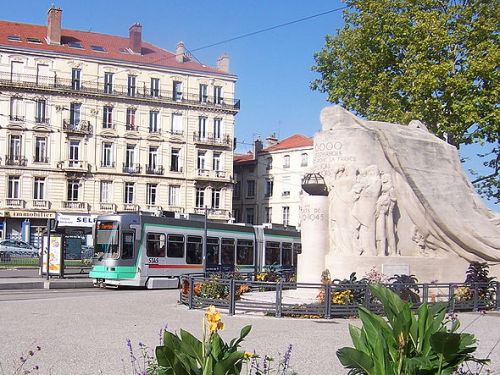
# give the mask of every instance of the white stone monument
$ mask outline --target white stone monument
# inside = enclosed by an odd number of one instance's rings
[[[298,282],[319,282],[322,267],[329,269],[334,278],[348,277],[355,270],[360,278],[374,266],[389,277],[395,274],[415,274],[420,282],[462,282],[470,260],[490,263],[490,274],[500,276],[500,216],[486,208],[463,172],[456,148],[432,135],[420,121],[412,121],[408,126],[360,119],[339,106],[331,106],[323,109],[321,115],[322,130],[314,136],[314,151],[312,173],[323,178],[325,194],[317,194],[314,190],[304,195],[302,202],[302,233],[303,251],[299,259]],[[319,213],[325,211],[323,219],[315,219],[315,210]],[[304,191],[310,190],[305,183]]]

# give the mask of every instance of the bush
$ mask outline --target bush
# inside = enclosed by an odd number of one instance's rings
[[[345,347],[337,350],[337,356],[344,367],[348,368],[350,375],[358,374],[373,375],[429,374],[438,375],[451,374],[458,369],[460,365],[466,361],[484,363],[488,361],[477,359],[471,355],[477,349],[474,345],[476,341],[473,335],[465,333],[456,333],[461,324],[457,319],[445,320],[446,304],[437,303],[429,307],[426,303],[422,304],[415,313],[411,311],[411,303],[402,300],[396,293],[380,285],[373,284],[369,286],[372,294],[383,304],[385,319],[372,313],[363,307],[358,308],[360,318],[362,322],[362,329],[350,325],[349,330],[355,348]]]
[[[477,291],[479,300],[485,303],[486,307],[491,307],[494,302],[495,294],[494,277],[489,277],[489,266],[485,263],[475,262],[471,262],[467,271],[464,283],[468,286],[469,292],[467,296],[463,296],[462,300],[470,300],[474,298],[475,289]],[[477,284],[483,284],[478,286]]]
[[[391,284],[390,289],[396,293],[399,297],[405,301],[416,303],[420,301],[418,284],[417,286],[418,281],[415,275],[405,275],[403,274],[399,275],[397,274],[392,277],[388,279]]]

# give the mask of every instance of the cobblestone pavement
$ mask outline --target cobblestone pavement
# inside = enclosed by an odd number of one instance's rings
[[[126,342],[127,337],[131,339],[136,348],[140,341],[153,348],[158,342],[160,329],[167,324],[169,329],[174,331],[183,328],[195,334],[201,333],[202,311],[189,311],[186,307],[177,305],[178,291],[112,290],[87,289],[76,290],[0,291],[0,362],[6,375],[13,374],[13,363],[19,363],[19,357],[38,345],[42,348],[31,360],[27,367],[40,366],[40,374],[64,375],[73,374],[111,375],[132,374]],[[350,345],[348,323],[359,324],[358,320],[330,320],[277,319],[257,316],[239,315],[233,317],[222,316],[227,328],[221,333],[226,340],[236,336],[243,325],[250,324],[254,327],[243,345],[243,349],[273,356],[285,352],[289,344],[293,345],[291,365],[299,374],[346,374],[336,359],[335,352],[338,348]],[[477,335],[479,339],[479,355],[485,356],[493,347],[500,336],[499,332],[500,314],[493,313],[483,316],[471,314],[460,314],[463,328],[474,322],[465,330]],[[492,353],[493,364],[490,368],[500,371],[500,344]]]

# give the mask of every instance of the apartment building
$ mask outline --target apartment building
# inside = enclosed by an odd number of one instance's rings
[[[253,151],[247,154],[234,154],[234,170],[235,180],[233,200],[233,214],[234,220],[253,224],[272,223],[300,227],[300,200],[302,180],[308,169],[312,160],[313,139],[299,134],[295,134],[278,142],[274,135],[267,138],[265,149],[261,140],[254,141]]]
[[[50,7],[47,26],[0,21],[0,178],[0,233],[2,237],[22,238],[33,242],[48,218],[57,218],[60,225],[90,227],[97,214],[122,211],[169,211],[201,213],[207,205],[210,219],[226,221],[230,218],[232,201],[234,118],[239,110],[239,101],[234,96],[237,77],[229,72],[229,58],[225,54],[219,58],[215,67],[208,67],[193,60],[180,41],[173,52],[169,52],[142,40],[142,26],[136,23],[130,27],[128,37],[61,29],[62,9]]]

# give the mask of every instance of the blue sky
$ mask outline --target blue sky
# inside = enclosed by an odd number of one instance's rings
[[[332,34],[343,24],[342,12],[338,11],[319,17],[274,30],[195,52],[194,56],[206,65],[215,65],[216,58],[224,52],[230,55],[230,70],[239,76],[236,88],[236,97],[241,100],[241,110],[236,119],[236,135],[239,143],[237,151],[244,152],[250,149],[253,139],[258,136],[265,138],[274,131],[280,139],[298,132],[310,136],[320,129],[319,112],[326,104],[326,95],[309,90],[309,83],[318,76],[310,70],[314,62],[313,55],[323,47],[325,34]],[[70,0],[59,0],[54,3],[63,9],[62,24],[66,28],[127,36],[129,25],[139,21],[143,26],[143,39],[171,51],[175,50],[176,43],[182,39],[188,49],[192,50],[240,35],[342,7],[341,1],[300,0],[282,1],[229,1],[225,0],[209,1],[166,0],[162,1],[114,0],[101,1],[93,0],[80,1]],[[0,17],[5,20],[46,25],[47,11],[52,2],[43,0],[21,0],[14,6],[4,6]],[[487,202],[489,207],[498,211],[499,207]]]

